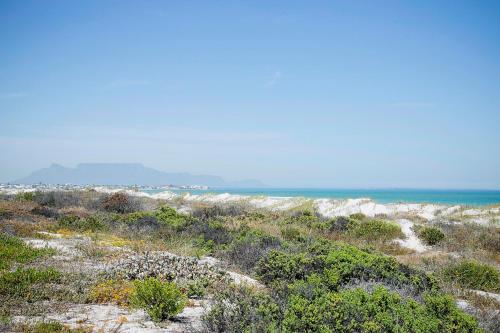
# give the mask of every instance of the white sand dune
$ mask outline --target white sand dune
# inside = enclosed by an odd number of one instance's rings
[[[293,210],[303,207],[314,207],[319,215],[329,218],[339,216],[346,216],[356,213],[362,213],[368,217],[385,216],[393,218],[416,218],[429,221],[440,219],[451,221],[470,222],[484,224],[494,223],[498,225],[500,221],[500,207],[478,207],[474,208],[458,205],[447,205],[423,203],[396,203],[384,204],[378,203],[368,198],[344,199],[316,199],[301,197],[250,196],[226,193],[218,193],[192,194],[188,193],[178,194],[168,190],[153,194],[124,188],[100,186],[92,188],[100,193],[113,193],[122,192],[135,196],[166,200],[182,199],[186,202],[198,202],[216,204],[243,204],[258,208],[279,211]],[[34,191],[33,187],[17,185],[9,187],[0,187],[0,192],[7,194],[14,194]],[[51,190],[50,186],[43,190]]]

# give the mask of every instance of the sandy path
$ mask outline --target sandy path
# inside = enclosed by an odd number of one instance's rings
[[[402,246],[413,250],[419,253],[425,252],[429,247],[425,246],[412,229],[414,224],[412,221],[405,219],[401,219],[397,221],[400,224],[402,232],[406,235],[406,239],[396,241]]]

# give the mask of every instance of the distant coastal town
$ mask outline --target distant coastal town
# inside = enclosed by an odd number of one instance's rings
[[[42,183],[34,184],[15,184],[8,183],[4,184],[0,184],[0,191],[5,191],[7,192],[19,190],[26,191],[63,190],[89,190],[93,189],[97,186],[105,186],[111,189],[121,189],[135,191],[157,191],[180,190],[209,190],[211,187],[204,185],[174,185],[172,184],[156,186],[132,185],[118,185],[96,184],[79,185],[71,184],[46,184]]]

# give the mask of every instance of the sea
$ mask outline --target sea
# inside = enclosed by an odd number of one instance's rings
[[[175,193],[206,194],[217,194],[226,193],[238,195],[255,196],[286,197],[297,197],[314,198],[339,199],[368,198],[378,203],[386,204],[389,203],[430,203],[452,205],[461,205],[482,206],[500,204],[500,190],[447,190],[425,189],[329,189],[307,188],[269,188],[212,188],[205,190],[170,190]],[[160,192],[157,190],[145,191],[148,192]]]

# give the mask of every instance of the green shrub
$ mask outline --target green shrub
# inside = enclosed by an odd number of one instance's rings
[[[300,211],[296,212],[289,218],[284,222],[287,223],[295,223],[301,225],[311,226],[315,224],[319,221],[318,217],[315,215],[313,211],[309,210],[303,210],[305,211]]]
[[[158,322],[172,318],[182,311],[186,303],[186,297],[177,286],[174,282],[163,282],[155,278],[148,278],[144,280],[136,280],[134,283],[134,290],[131,296],[131,305],[144,309],[154,321]]]
[[[340,243],[336,244],[317,242],[308,247],[306,252],[292,254],[276,250],[271,251],[268,256],[260,261],[256,269],[257,274],[264,283],[269,284],[284,282],[288,283],[306,278],[310,275],[315,273],[321,275],[325,285],[332,290],[337,290],[338,287],[351,281],[360,279],[381,281],[398,285],[403,285],[413,288],[415,292],[419,292],[436,288],[436,282],[424,273],[414,270],[397,262],[394,258],[380,254],[367,252],[353,246]]]
[[[22,325],[20,328],[23,333],[89,333],[93,330],[90,328],[81,327],[72,329],[67,327],[62,324],[58,322],[52,321],[47,322],[40,322],[33,325]]]
[[[17,194],[16,193],[15,200],[18,201],[33,201],[34,197],[34,193],[32,192],[21,192]]]
[[[342,233],[347,231],[352,225],[360,223],[358,222],[360,221],[351,218],[349,217],[339,216],[329,221],[329,225],[328,229],[333,232],[335,232]]]
[[[397,223],[390,221],[380,220],[378,219],[368,220],[369,221],[360,222],[356,220],[348,226],[349,232],[352,236],[370,240],[380,240],[385,241],[404,237],[400,227]]]
[[[76,229],[78,225],[80,219],[78,216],[72,215],[63,215],[65,216],[61,216],[58,220],[58,225],[63,228],[74,229]]]
[[[366,219],[366,215],[362,213],[358,212],[360,213],[355,213],[348,216],[352,219],[353,219],[361,221]]]
[[[108,229],[107,225],[104,221],[103,217],[99,215],[92,215],[85,218],[80,218],[76,216],[72,215],[63,216],[59,218],[58,223],[60,227],[78,231],[90,231],[94,232]]]
[[[33,327],[32,332],[41,333],[62,332],[64,332],[65,328],[64,327],[61,323],[57,322],[41,322],[39,323],[38,323]]]
[[[114,219],[123,222],[128,224],[132,224],[140,222],[145,219],[150,218],[155,218],[155,214],[153,212],[145,211],[139,211],[141,212],[136,212],[125,214],[115,214]]]
[[[197,280],[195,281],[189,281],[186,286],[186,292],[188,297],[191,298],[200,298],[204,297],[207,293],[207,288],[209,284],[207,281]]]
[[[276,282],[292,282],[295,280],[304,278],[310,273],[312,273],[312,259],[304,253],[296,254],[290,254],[277,250],[272,250],[267,257],[262,259],[258,264],[256,268],[257,274],[264,283],[269,284]]]
[[[301,241],[305,240],[299,229],[292,226],[286,226],[282,228],[281,229],[281,234],[284,239],[290,241]]]
[[[255,267],[259,261],[264,257],[273,249],[279,248],[281,245],[280,239],[276,237],[267,235],[261,232],[258,232],[254,230],[242,230],[236,238],[224,251],[221,251],[221,255],[224,259],[248,274],[252,274]]]
[[[8,211],[4,208],[0,207],[0,221],[3,218],[7,218],[11,215],[9,211]]]
[[[202,256],[203,255],[209,255],[213,254],[216,248],[216,245],[213,240],[205,240],[205,238],[201,235],[196,238],[193,241],[194,246],[196,246],[199,250]]]
[[[270,333],[279,332],[279,306],[274,302],[270,296],[263,292],[259,292],[247,287],[240,287],[232,285],[216,295],[209,311],[204,315],[202,319],[207,331],[212,333],[235,332],[255,332]]]
[[[204,222],[222,217],[233,216],[231,217],[246,215],[246,208],[241,204],[221,204],[223,205],[216,204],[218,205],[213,205],[201,207],[194,207],[192,212],[192,216],[199,219]]]
[[[496,292],[496,293],[500,292],[500,273],[494,267],[474,261],[463,261],[442,270],[445,278],[445,279],[460,286],[460,287],[465,288],[476,289],[486,291]]]
[[[224,223],[218,220],[213,220],[205,221],[199,220],[195,220],[190,223],[188,230],[192,234],[201,238],[203,242],[207,242],[216,246],[221,246],[229,244],[233,240],[233,236],[231,232],[224,225]]]
[[[216,295],[209,311],[203,317],[204,325],[209,332],[280,332],[285,333],[308,332],[365,332],[436,333],[481,332],[475,320],[470,316],[465,314],[456,307],[452,298],[440,294],[430,293],[424,294],[422,303],[401,297],[398,293],[389,291],[385,287],[377,286],[371,293],[361,289],[346,289],[339,292],[331,292],[322,287],[320,274],[308,277],[307,281],[297,281],[280,292],[267,293],[249,288],[232,286]]]
[[[104,222],[102,217],[97,215],[92,215],[88,217],[80,220],[79,229],[82,230],[95,232],[96,231],[106,230],[107,226]]]
[[[164,223],[173,227],[183,227],[189,218],[186,215],[180,214],[174,209],[170,207],[166,206],[163,206],[159,208],[159,209],[155,214],[157,218],[160,222]]]
[[[61,273],[52,268],[41,270],[32,268],[24,269],[19,268],[15,271],[11,272],[4,272],[0,274],[0,295],[8,295],[22,297],[29,296],[33,285],[38,284],[56,283],[60,281],[62,276]]]
[[[56,252],[52,249],[35,249],[27,245],[20,239],[16,237],[8,235],[4,233],[0,233],[0,270],[7,269],[15,262],[22,263],[27,263],[32,261],[37,258],[46,255],[53,254]]]
[[[439,229],[434,227],[425,227],[420,230],[418,234],[421,239],[428,245],[435,245],[442,241],[443,240],[445,236],[443,232]]]
[[[406,332],[480,332],[474,319],[457,309],[452,299],[441,295],[435,296],[427,294],[423,305],[411,300],[402,299],[396,292],[389,292],[385,287],[378,287],[371,293],[358,289],[344,290],[338,293],[324,293],[317,297],[309,298],[303,295],[293,294],[289,299],[283,322],[283,332]]]

